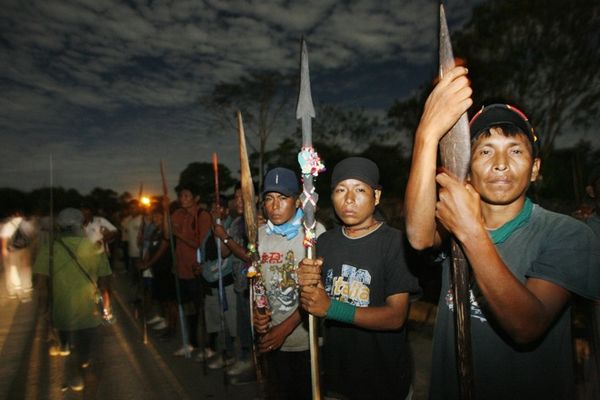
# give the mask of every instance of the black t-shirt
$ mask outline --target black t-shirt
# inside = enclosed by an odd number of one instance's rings
[[[172,258],[170,246],[161,256],[158,260],[156,260],[152,267],[152,272],[155,274],[170,273],[172,265]],[[149,249],[148,247],[149,258],[153,257],[156,252],[159,251],[162,242],[167,240],[164,236],[163,229],[154,229],[151,235],[150,240]]]
[[[319,237],[317,244],[317,255],[324,258],[323,279],[329,296],[343,302],[349,303],[359,307],[375,307],[384,305],[387,297],[395,294],[404,293],[416,294],[420,292],[417,280],[408,270],[405,261],[402,232],[384,224],[367,236],[357,239],[350,239],[343,234],[341,228],[336,228],[325,233]],[[410,384],[410,363],[405,328],[394,331],[373,331],[334,321],[328,320],[325,323],[325,343],[323,348],[325,383],[326,390],[331,393],[337,393],[352,399],[370,399],[405,398]]]

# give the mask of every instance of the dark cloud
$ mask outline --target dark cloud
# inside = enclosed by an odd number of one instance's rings
[[[159,191],[158,159],[165,158],[172,183],[188,162],[208,161],[215,148],[233,172],[237,170],[235,133],[217,131],[199,106],[198,99],[210,92],[215,83],[234,81],[250,70],[274,69],[291,74],[298,69],[299,37],[304,34],[309,42],[311,71],[318,86],[312,89],[315,100],[361,107],[380,114],[396,98],[401,98],[429,78],[435,69],[438,1],[356,1],[348,2],[315,0],[298,2],[282,1],[215,1],[181,0],[168,2],[93,0],[48,0],[37,2],[5,0],[0,18],[0,91],[0,129],[3,145],[0,167],[4,173],[0,185],[29,189],[48,183],[48,162],[50,154],[55,158],[56,183],[85,192],[96,186],[135,192],[140,181],[154,191]],[[453,26],[460,26],[468,17],[473,1],[456,1],[448,10]],[[293,112],[289,109],[289,133],[296,127]]]

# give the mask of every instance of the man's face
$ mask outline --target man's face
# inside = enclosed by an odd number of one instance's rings
[[[264,199],[264,209],[268,219],[275,225],[281,225],[292,219],[296,211],[296,198],[283,195],[283,194],[275,192],[266,192]]]
[[[197,203],[197,195],[195,198],[194,195],[189,190],[186,189],[182,190],[178,193],[178,200],[181,206],[181,207],[186,209],[194,207]]]
[[[163,223],[163,213],[161,212],[153,212],[151,216],[153,224],[158,227],[162,227]]]
[[[540,162],[539,158],[533,159],[531,152],[531,145],[527,137],[523,134],[505,136],[500,128],[491,128],[489,136],[481,135],[473,144],[471,156],[471,168],[469,181],[480,195],[482,200],[486,203],[496,205],[507,205],[511,204],[525,195],[530,182],[535,181],[539,172]]]
[[[213,211],[218,211],[223,218],[227,217],[229,213],[229,210],[227,206],[222,204],[217,204],[216,202],[212,202],[210,205],[210,210]]]
[[[240,189],[236,189],[234,193],[234,206],[236,210],[236,211],[239,215],[243,214],[244,209],[243,206],[243,201],[242,190]]]
[[[375,207],[379,202],[381,191],[373,189],[371,186],[359,180],[353,179],[348,179],[338,183],[333,190],[332,199],[336,214],[346,226],[359,228],[362,225],[370,224],[371,222]]]

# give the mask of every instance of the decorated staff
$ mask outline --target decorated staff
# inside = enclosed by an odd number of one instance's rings
[[[161,159],[160,164],[160,168],[163,191],[163,203],[167,232],[169,237],[170,247],[172,257],[173,269],[178,307],[178,312],[180,319],[180,324],[182,339],[182,347],[184,350],[184,354],[185,358],[191,358],[190,343],[184,313],[179,280],[176,274],[177,268],[177,263],[175,253],[175,239],[173,233],[171,217],[168,199],[168,188],[165,175],[163,162]]]
[[[259,312],[266,313],[269,309],[265,286],[260,273],[258,249],[258,229],[256,205],[254,188],[249,163],[244,130],[241,112],[239,110],[236,115],[237,119],[240,153],[240,182],[242,193],[246,233],[248,240],[248,252],[252,261],[248,269],[250,308],[251,331],[253,340],[252,353],[253,361],[256,372],[260,395],[261,397],[265,394],[264,385],[264,373],[262,363],[259,359],[254,335],[253,314],[255,309]]]
[[[312,119],[316,117],[311,94],[308,56],[306,43],[302,38],[300,86],[296,114],[296,118],[301,120],[302,132],[302,147],[298,157],[302,175],[303,191],[300,197],[304,214],[303,222],[305,233],[304,243],[306,248],[306,258],[315,259],[316,228],[315,211],[318,197],[313,184],[313,178],[325,169],[312,145]],[[316,317],[309,313],[309,339],[311,370],[311,381],[312,399],[321,399],[320,382],[319,353],[317,323]]]
[[[459,377],[461,398],[466,400],[472,398],[473,375],[472,370],[471,335],[469,312],[470,307],[469,290],[469,265],[462,249],[453,237],[451,241],[453,297],[456,305],[455,320],[458,371]],[[467,114],[465,111],[456,123],[440,141],[440,150],[442,165],[446,170],[456,176],[460,181],[464,181],[468,171],[470,156],[470,134]],[[439,73],[441,78],[456,65],[454,58],[443,4],[440,4],[439,65]]]

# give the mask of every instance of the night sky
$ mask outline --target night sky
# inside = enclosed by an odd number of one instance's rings
[[[211,152],[218,151],[221,160],[236,175],[239,168],[236,133],[215,129],[198,99],[209,94],[217,82],[233,82],[251,70],[272,69],[288,74],[298,72],[299,40],[303,34],[308,43],[314,104],[333,104],[383,115],[395,99],[404,98],[433,77],[437,68],[438,2],[429,0],[363,1],[181,1],[51,0],[39,1],[3,0],[0,15],[0,129],[2,140],[0,163],[2,174],[0,186],[26,190],[49,185],[49,157],[54,159],[54,181],[57,186],[76,189],[84,194],[96,186],[137,193],[140,182],[152,194],[160,193],[159,159],[164,158],[171,187],[176,184],[178,174],[190,161],[210,161]],[[459,29],[470,16],[471,8],[480,1],[456,0],[447,2],[447,13],[451,30]],[[295,109],[286,110],[285,123],[270,141],[271,148],[284,136],[296,130]]]

